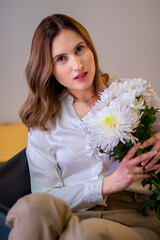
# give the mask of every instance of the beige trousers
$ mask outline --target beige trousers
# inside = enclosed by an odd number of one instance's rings
[[[147,217],[142,217],[138,210],[141,199],[135,199],[135,195],[124,192],[109,197],[107,201],[108,206],[106,207],[97,206],[87,211],[80,213],[72,213],[71,211],[65,202],[48,194],[42,193],[36,193],[28,195],[22,198],[12,207],[7,216],[6,224],[12,228],[9,236],[9,240],[53,240],[57,239],[62,240],[160,240],[160,222],[153,213]]]

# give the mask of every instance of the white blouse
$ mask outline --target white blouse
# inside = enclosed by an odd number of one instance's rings
[[[30,173],[31,181],[31,188],[32,192],[46,192],[51,194],[66,201],[69,206],[74,212],[83,211],[97,205],[104,205],[105,203],[102,194],[102,181],[104,177],[109,175],[116,170],[119,165],[119,161],[113,162],[109,160],[108,155],[104,154],[98,158],[95,155],[89,156],[85,147],[87,143],[87,140],[83,133],[80,126],[81,122],[74,109],[73,104],[73,97],[66,92],[61,99],[62,107],[61,113],[54,124],[48,121],[48,131],[43,131],[37,128],[31,129],[28,135],[28,139],[27,150],[26,150]],[[148,105],[156,107],[160,107],[160,101],[149,84],[145,96]],[[147,192],[138,181],[130,186],[127,190],[130,191],[142,192],[147,193]],[[160,111],[157,115],[157,120],[153,127],[158,131],[160,131]]]

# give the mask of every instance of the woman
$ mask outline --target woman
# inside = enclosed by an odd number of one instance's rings
[[[7,223],[12,229],[9,239],[58,239],[113,239],[159,239],[160,233],[158,228],[159,222],[153,214],[145,218],[138,212],[140,204],[145,198],[147,191],[139,188],[137,181],[150,177],[148,173],[143,173],[144,165],[147,171],[154,170],[157,174],[160,170],[160,165],[158,161],[160,157],[160,133],[156,134],[142,145],[137,144],[130,150],[121,163],[110,161],[107,155],[101,157],[97,160],[95,156],[89,157],[85,151],[86,139],[80,127],[82,119],[89,111],[98,99],[100,93],[112,83],[115,79],[106,74],[102,74],[98,65],[97,55],[91,39],[89,35],[82,25],[73,19],[65,15],[55,14],[44,19],[37,28],[33,38],[30,57],[26,71],[26,75],[29,87],[29,95],[21,110],[20,115],[29,130],[27,150],[27,157],[30,171],[32,192],[35,193],[20,199],[9,212],[7,219]],[[158,107],[160,103],[152,88],[148,85],[148,91],[151,97],[146,100]],[[139,147],[144,148],[153,144],[152,151],[135,158],[134,156]],[[160,115],[157,114],[157,123],[156,127],[158,132]]]

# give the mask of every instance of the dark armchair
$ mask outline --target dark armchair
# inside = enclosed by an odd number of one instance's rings
[[[5,163],[0,166],[0,211],[7,213],[8,211],[18,199],[30,193],[31,193],[30,180],[29,170],[28,165],[26,154],[26,149],[24,149],[16,155]]]

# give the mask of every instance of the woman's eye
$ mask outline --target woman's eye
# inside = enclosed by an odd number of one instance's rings
[[[80,45],[76,50],[76,54],[77,53],[81,52],[84,47],[85,46]]]
[[[56,61],[59,62],[61,62],[65,60],[65,56],[61,56],[59,57],[58,57]]]

